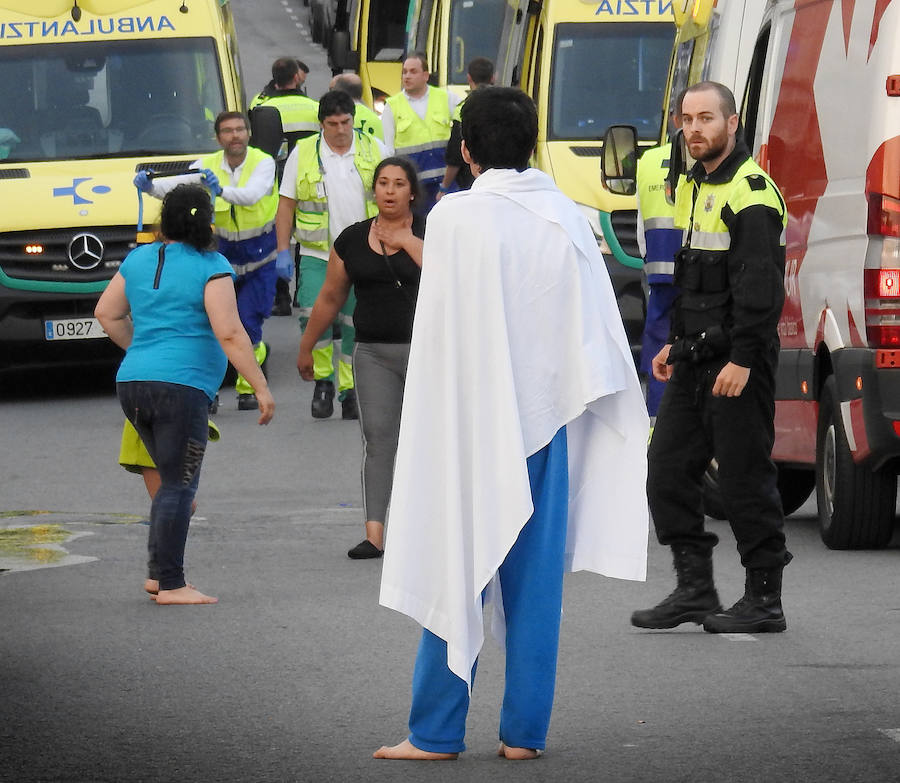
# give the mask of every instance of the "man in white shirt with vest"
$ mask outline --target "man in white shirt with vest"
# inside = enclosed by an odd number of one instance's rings
[[[334,240],[347,226],[378,214],[371,191],[375,166],[384,156],[384,145],[374,136],[354,130],[354,101],[346,92],[332,90],[321,97],[319,104],[320,133],[299,141],[290,154],[285,165],[276,220],[279,264],[291,264],[290,241],[293,233],[300,247],[300,270],[298,296],[301,329],[305,329],[312,307],[325,279],[329,253]],[[338,361],[337,384],[343,419],[358,419],[352,369],[352,356],[354,337],[352,317],[356,297],[351,293],[340,315],[341,348]],[[332,415],[335,392],[332,335],[328,335],[313,349],[315,382],[311,411],[313,418],[327,418]]]
[[[453,112],[460,99],[459,95],[427,84],[430,75],[426,55],[416,51],[404,61],[402,68],[402,91],[387,100],[382,116],[385,146],[389,155],[394,154],[409,157],[417,166],[424,194],[423,209],[426,213],[436,203],[438,191],[446,170],[445,153],[451,129]]]
[[[245,114],[227,111],[219,114],[215,121],[216,138],[222,149],[195,161],[191,166],[201,172],[153,181],[147,170],[140,170],[133,182],[141,191],[161,199],[177,185],[189,182],[199,182],[208,188],[214,197],[215,225],[219,251],[229,260],[236,275],[235,284],[239,317],[253,345],[258,363],[263,366],[269,349],[262,339],[262,327],[271,310],[277,276],[274,262],[276,257],[275,212],[279,203],[275,181],[276,166],[272,156],[249,145],[249,124]],[[258,404],[252,386],[239,374],[236,383],[239,410],[257,410]]]

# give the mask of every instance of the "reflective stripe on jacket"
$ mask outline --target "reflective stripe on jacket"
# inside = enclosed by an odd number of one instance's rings
[[[267,106],[276,108],[281,116],[282,129],[285,134],[302,132],[312,134],[320,131],[320,125],[318,117],[318,104],[315,100],[299,94],[288,94],[290,95],[257,96],[252,103],[250,109],[259,106]]]
[[[324,173],[319,153],[319,146],[322,141],[321,134],[297,141],[297,176],[295,222],[295,239],[305,247],[325,251],[330,250],[331,240],[329,226],[328,199],[324,187]],[[372,136],[355,130],[354,164],[362,182],[366,207],[366,217],[374,217],[378,212],[372,192],[374,172],[381,158],[381,151]]]
[[[277,185],[273,178],[272,190],[254,204],[246,206],[231,204],[219,195],[215,200],[215,232],[219,240],[219,250],[232,264],[237,274],[244,274],[273,260],[276,254],[275,227],[275,217],[279,199]],[[224,166],[224,149],[201,158],[201,167],[211,169],[226,187],[231,181],[231,174]],[[253,147],[247,147],[247,153],[236,187],[245,186],[256,166],[269,155]]]
[[[649,283],[672,283],[674,272],[676,254],[683,244],[684,236],[683,231],[675,228],[675,206],[666,199],[666,178],[669,172],[669,162],[671,151],[671,143],[646,150],[638,161],[637,170],[637,188],[645,245],[644,268]]]
[[[402,92],[388,98],[387,103],[391,108],[395,125],[395,133],[394,144],[395,154],[409,157],[415,163],[422,181],[442,179],[446,168],[445,151],[451,128],[451,117],[448,94],[445,90],[429,86],[427,108],[424,121],[411,107],[406,97]]]
[[[679,336],[697,336],[715,326],[727,329],[731,327],[732,292],[728,261],[732,238],[729,227],[746,208],[760,206],[774,210],[781,218],[782,229],[779,240],[780,247],[784,249],[787,218],[785,206],[775,183],[749,156],[728,181],[719,183],[691,179],[680,182],[676,195],[675,226],[686,231],[686,245],[678,255],[674,281],[682,290],[680,307],[683,331]],[[763,298],[767,292],[759,292]]]

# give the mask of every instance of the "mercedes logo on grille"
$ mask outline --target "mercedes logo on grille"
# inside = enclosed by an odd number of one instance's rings
[[[104,250],[103,242],[95,235],[90,233],[79,233],[72,238],[68,245],[68,257],[73,267],[82,270],[91,270],[98,266],[102,259]]]

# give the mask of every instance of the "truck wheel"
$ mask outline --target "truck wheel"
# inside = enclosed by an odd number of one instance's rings
[[[781,497],[783,512],[785,516],[793,513],[805,503],[815,487],[815,471],[789,467],[778,464],[777,486]],[[723,520],[727,518],[718,483],[717,463],[713,458],[703,478],[703,493],[704,513],[714,519]]]
[[[310,30],[313,43],[321,44],[322,40],[322,22],[323,10],[318,0],[311,0],[310,9]]]
[[[840,411],[834,376],[827,378],[819,403],[816,457],[816,488],[820,533],[823,542],[832,549],[884,548],[889,543],[893,532],[897,485],[896,475],[883,468],[876,471],[853,462]]]

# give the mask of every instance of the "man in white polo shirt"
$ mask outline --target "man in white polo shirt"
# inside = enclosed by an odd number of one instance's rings
[[[299,291],[301,329],[305,329],[312,307],[324,281],[329,253],[334,240],[347,226],[378,214],[372,195],[372,180],[375,167],[384,155],[384,147],[378,138],[353,130],[354,102],[346,92],[330,91],[320,98],[318,115],[322,130],[317,134],[298,141],[287,160],[282,181],[276,221],[279,265],[287,269],[291,266],[290,241],[292,233],[301,248]],[[344,419],[358,418],[352,370],[353,331],[352,316],[356,297],[351,293],[336,325],[340,327],[341,339],[337,375],[337,386]],[[313,349],[315,388],[311,407],[312,417],[327,418],[333,414],[335,389],[332,335],[328,335]]]

